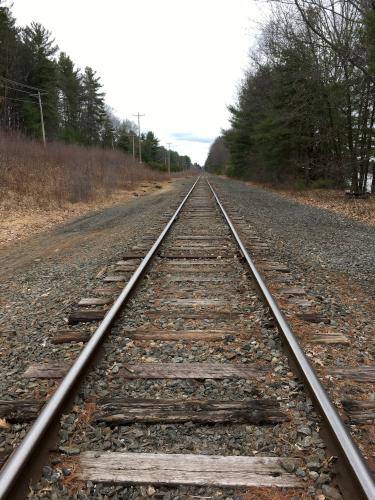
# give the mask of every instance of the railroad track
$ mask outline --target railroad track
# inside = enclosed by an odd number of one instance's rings
[[[242,239],[235,228],[241,221],[235,215],[230,219],[213,188],[202,176],[193,186],[159,236],[144,234],[144,243],[125,256],[104,279],[94,297],[83,298],[68,320],[73,324],[102,320],[96,331],[89,337],[78,328],[60,334],[57,343],[77,341],[88,342],[71,368],[58,363],[30,366],[25,375],[37,380],[57,379],[62,381],[39,414],[38,401],[13,401],[3,414],[10,421],[39,415],[23,441],[3,467],[0,478],[0,498],[24,498],[31,480],[35,484],[44,465],[44,477],[38,487],[56,495],[72,497],[82,484],[94,499],[103,483],[120,498],[140,498],[158,495],[165,484],[180,498],[226,494],[230,491],[248,490],[248,498],[257,498],[258,493],[271,496],[275,487],[283,497],[293,491],[311,497],[317,488],[329,495],[337,484],[344,498],[375,498],[375,489],[372,476],[253,263],[242,240],[250,241],[253,236],[242,227]],[[275,271],[286,270],[272,264]]]

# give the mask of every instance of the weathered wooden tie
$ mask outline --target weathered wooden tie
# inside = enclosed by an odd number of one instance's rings
[[[44,403],[39,401],[29,399],[31,400],[0,400],[0,418],[4,419],[8,422],[13,423],[19,423],[33,421],[38,415],[43,404]]]
[[[164,330],[151,329],[149,330],[143,330],[125,331],[125,335],[135,340],[151,340],[174,341],[214,341],[223,340],[228,337],[233,337],[238,335],[237,332],[229,330],[225,331],[226,330]]]
[[[348,416],[349,421],[354,424],[375,424],[375,401],[363,400],[343,400],[342,404],[345,411]]]
[[[277,457],[254,457],[176,454],[132,453],[88,451],[81,454],[79,458],[80,462],[77,473],[79,479],[86,481],[113,483],[188,485],[234,487],[305,487],[305,482],[293,474],[287,473],[281,465],[281,459]],[[297,464],[298,460],[287,458],[286,461]]]
[[[247,312],[233,311],[218,311],[212,310],[200,311],[198,310],[190,312],[185,312],[182,310],[171,310],[166,308],[165,310],[151,311],[145,311],[145,317],[156,318],[172,319],[176,318],[196,320],[216,319],[217,320],[234,319],[244,315],[248,315],[251,314]]]
[[[94,306],[107,305],[112,303],[113,299],[109,297],[90,297],[88,298],[83,298],[78,302],[78,306]]]
[[[78,331],[72,330],[68,330],[66,331],[61,331],[54,336],[51,340],[52,344],[75,343],[83,342],[87,342],[90,338],[90,334],[87,332]]]
[[[65,363],[53,362],[48,363],[43,363],[33,364],[28,367],[23,376],[26,378],[37,378],[56,379],[64,377],[71,366]]]
[[[111,275],[104,278],[103,281],[106,283],[124,282],[128,280],[128,276],[127,276],[119,274],[117,275]]]
[[[96,309],[94,310],[77,310],[72,312],[68,317],[68,323],[72,325],[76,324],[80,322],[86,322],[99,321],[103,319],[108,310],[109,309]]]
[[[349,345],[350,343],[349,338],[344,335],[340,333],[335,333],[331,332],[327,333],[317,333],[311,336],[311,343],[330,344],[334,344]]]
[[[316,313],[304,313],[302,314],[298,314],[297,317],[302,320],[306,322],[315,323],[323,323],[328,324],[330,323],[330,319]]]
[[[127,399],[119,397],[99,401],[98,410],[93,416],[94,422],[103,422],[114,425],[124,425],[135,422],[142,423],[180,423],[191,422],[203,424],[229,423],[273,424],[288,421],[288,416],[281,411],[277,400],[267,399],[232,401],[191,400],[179,399],[174,400],[156,399]]]
[[[331,375],[338,376],[343,378],[352,380],[357,382],[368,383],[375,383],[375,366],[361,365],[357,367],[347,368],[341,368],[331,369]]]

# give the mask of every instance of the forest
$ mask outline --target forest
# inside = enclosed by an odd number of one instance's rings
[[[42,133],[39,94],[41,101],[47,142],[57,141],[88,147],[92,146],[123,151],[138,160],[138,128],[132,121],[118,119],[106,103],[100,79],[93,68],[89,67],[80,70],[66,53],[60,51],[50,31],[37,22],[32,22],[29,26],[21,27],[17,26],[8,2],[0,0],[0,130],[1,134],[18,135],[37,140],[42,140]],[[191,168],[191,159],[187,156],[181,156],[175,151],[169,151],[161,145],[153,132],[141,133],[142,160],[151,167],[167,171],[168,155],[172,172]]]
[[[323,187],[344,188],[353,193],[375,192],[374,160],[375,80],[375,2],[368,0],[282,0],[269,2],[271,11],[249,56],[248,70],[239,86],[236,102],[229,106],[230,126],[211,146],[205,165],[209,171],[252,180],[291,185],[298,187]]]

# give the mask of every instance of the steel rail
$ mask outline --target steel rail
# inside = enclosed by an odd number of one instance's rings
[[[328,427],[328,431],[333,442],[334,449],[338,456],[340,476],[341,484],[345,484],[345,491],[342,492],[345,498],[375,500],[375,483],[372,474],[346,428],[337,411],[333,405],[310,363],[301,348],[295,336],[253,262],[242,241],[210,182],[205,178],[223,215],[249,267],[259,289],[276,322],[278,329],[285,338],[287,347],[292,356],[298,370],[304,379],[315,402]]]
[[[39,415],[22,441],[3,467],[0,474],[0,499],[9,499],[24,498],[25,488],[25,480],[29,480],[27,470],[36,453],[40,453],[38,447],[42,441],[46,442],[51,426],[61,415],[61,410],[80,381],[86,370],[104,339],[117,315],[125,304],[130,294],[135,286],[189,197],[200,179],[199,176],[163,230],[130,279],[80,354],[54,393],[42,409]]]

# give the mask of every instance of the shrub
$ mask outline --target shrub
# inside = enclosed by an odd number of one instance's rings
[[[76,145],[68,145],[57,142],[48,143],[46,148],[39,142],[18,136],[0,135],[0,203],[4,206],[11,205],[15,203],[23,205],[48,206],[53,205],[62,206],[68,202],[85,202],[99,198],[103,198],[117,190],[131,189],[135,182],[166,179],[166,175],[137,162],[130,156],[118,150],[105,149],[98,147],[87,147]]]

